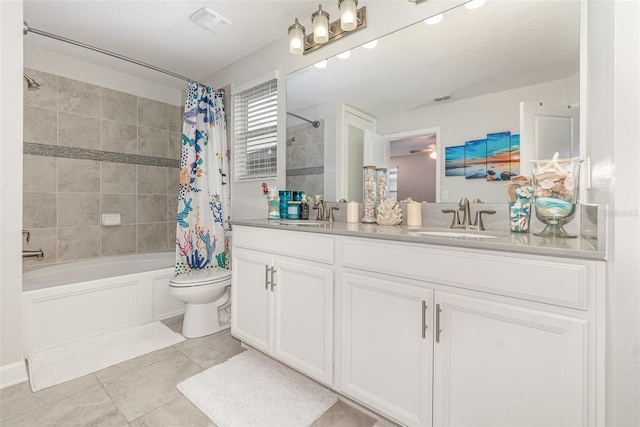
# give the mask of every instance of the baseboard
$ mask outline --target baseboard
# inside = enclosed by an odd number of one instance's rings
[[[24,361],[20,361],[11,364],[0,366],[0,389],[14,385],[28,380],[28,377],[25,363]]]

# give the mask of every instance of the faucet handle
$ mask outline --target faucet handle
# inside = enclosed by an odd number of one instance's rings
[[[330,212],[329,219],[330,222],[334,222],[335,220],[334,215],[334,211],[339,210],[339,207],[335,206],[334,206],[330,208]]]
[[[443,208],[442,213],[453,213],[453,217],[452,222],[450,228],[456,228],[460,226],[460,222],[458,212],[458,210],[450,209],[444,209]]]
[[[476,213],[474,225],[469,228],[475,229],[480,231],[484,231],[485,230],[482,219],[482,214],[487,214],[492,215],[496,213],[496,211],[494,210],[478,210]]]
[[[30,232],[27,230],[22,230],[22,235],[26,235],[26,242],[28,243],[30,240]]]

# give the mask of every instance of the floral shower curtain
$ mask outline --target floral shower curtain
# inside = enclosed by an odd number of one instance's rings
[[[201,86],[196,83],[190,83],[187,90],[183,123],[179,197],[177,220],[176,249],[176,275],[195,270],[214,268],[229,268],[228,258],[230,239],[230,198],[228,178],[229,160],[229,152],[227,147],[226,124],[224,110],[224,92]]]

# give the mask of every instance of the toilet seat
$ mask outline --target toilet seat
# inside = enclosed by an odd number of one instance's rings
[[[174,277],[169,280],[169,286],[174,288],[191,287],[203,286],[210,285],[229,280],[231,275],[229,270],[218,268],[213,269],[197,270],[182,274]]]

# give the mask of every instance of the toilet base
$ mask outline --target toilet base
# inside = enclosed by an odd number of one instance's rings
[[[218,308],[219,301],[205,304],[187,304],[184,317],[182,329],[182,335],[186,338],[197,338],[212,334],[221,331],[230,327],[230,322],[220,324]]]

